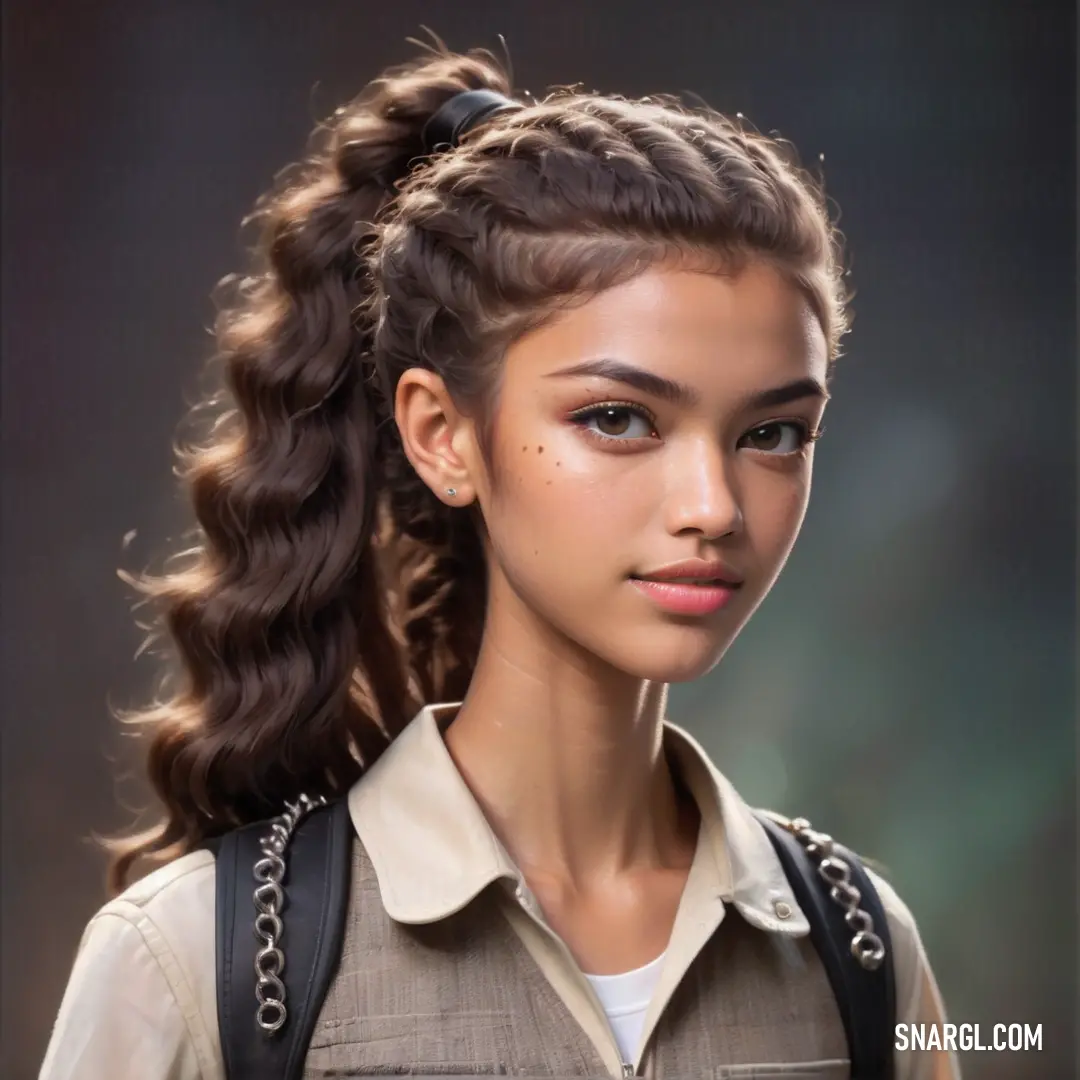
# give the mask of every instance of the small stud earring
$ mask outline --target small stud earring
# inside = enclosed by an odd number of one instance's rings
[[[456,488],[448,487],[446,490],[446,494],[451,497],[455,497],[457,493]]]

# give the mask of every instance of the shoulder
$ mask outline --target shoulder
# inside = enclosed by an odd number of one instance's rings
[[[887,918],[889,931],[895,953],[911,954],[921,949],[919,934],[915,918],[907,904],[903,901],[894,887],[880,872],[864,862],[864,868],[879,897]]]
[[[129,885],[124,891],[105,905],[98,914],[139,911],[158,914],[169,911],[180,902],[196,900],[206,894],[212,897],[215,883],[215,858],[210,851],[197,851],[179,858],[153,871]]]
[[[937,993],[915,917],[896,889],[870,861],[851,851],[859,861],[878,897],[885,915],[892,953],[896,985],[896,1003],[899,1020],[931,1008],[939,1008]],[[761,815],[787,828],[792,821],[781,814],[770,811],[759,811]],[[836,841],[843,846],[843,839],[837,836]]]
[[[91,918],[83,934],[41,1074],[42,1078],[110,1075],[119,1080],[164,1076],[210,1080],[221,1075],[216,1013],[215,902],[215,865],[212,853],[200,852],[187,855],[147,875],[99,909]]]
[[[202,982],[204,970],[209,962],[209,972],[213,974],[216,868],[213,855],[205,850],[182,857],[154,871],[131,885],[121,894],[104,905],[91,919],[86,936],[96,935],[99,939],[111,936],[129,937],[124,926],[137,931],[150,951],[163,959],[172,954],[183,969]]]
[[[945,1008],[913,914],[892,885],[876,870],[866,866],[867,873],[877,891],[886,914],[892,947],[895,988],[896,1021],[898,1025],[935,1025],[939,1028],[947,1019]],[[894,1059],[896,1080],[960,1080],[959,1062],[954,1051],[942,1049],[903,1049],[898,1042]]]
[[[908,949],[918,941],[918,933],[912,913],[893,887],[877,869],[866,858],[847,848],[862,867],[878,895],[885,913],[894,949]],[[786,829],[790,828],[795,820],[773,810],[763,809],[755,812],[755,816],[767,819]],[[833,838],[838,845],[846,848],[842,836]]]
[[[898,1022],[938,1022],[944,1017],[944,1010],[915,916],[894,887],[877,871],[867,866],[867,873],[878,894],[886,914],[893,953],[896,984],[896,1005]]]
[[[79,958],[100,967],[108,966],[116,976],[123,977],[125,967],[145,968],[152,959],[184,1013],[195,1007],[206,1013],[208,1003],[216,1012],[215,913],[216,864],[211,852],[201,851],[186,855],[144,876],[98,910],[90,920],[79,948]]]

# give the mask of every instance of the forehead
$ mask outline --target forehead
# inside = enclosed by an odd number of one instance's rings
[[[676,267],[654,267],[569,309],[519,341],[509,352],[516,363],[508,365],[507,377],[550,374],[577,360],[612,356],[689,384],[703,393],[753,389],[809,374],[824,382],[827,364],[825,335],[805,296],[772,267],[753,261],[735,276]]]

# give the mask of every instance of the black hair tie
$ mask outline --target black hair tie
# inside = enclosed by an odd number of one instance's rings
[[[521,104],[495,91],[487,89],[478,89],[460,92],[441,105],[422,128],[421,137],[428,155],[458,146],[461,137],[479,123],[498,112],[519,108]]]

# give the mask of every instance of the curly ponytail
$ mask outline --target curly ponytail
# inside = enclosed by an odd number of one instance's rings
[[[170,698],[130,718],[153,729],[148,766],[153,787],[165,806],[166,820],[147,833],[114,843],[109,888],[122,889],[137,859],[164,862],[232,825],[278,812],[283,799],[302,791],[343,791],[373,761],[422,701],[438,693],[455,666],[470,670],[478,643],[483,609],[470,602],[459,609],[471,623],[452,658],[439,653],[436,626],[458,582],[481,576],[482,557],[475,537],[460,538],[464,521],[451,530],[446,507],[394,470],[394,456],[386,454],[388,407],[373,376],[369,253],[380,214],[423,151],[420,130],[441,103],[466,88],[510,90],[500,69],[485,52],[462,57],[439,54],[385,75],[320,130],[321,147],[259,205],[261,272],[237,284],[234,304],[221,314],[216,330],[229,407],[217,420],[212,443],[183,455],[182,473],[194,506],[199,536],[188,567],[179,573],[135,582],[159,607],[185,678]],[[407,584],[397,604],[385,578],[388,571]]]
[[[422,129],[438,107],[461,90],[488,88],[509,96],[508,76],[486,51],[454,56],[441,48],[378,79],[320,130],[321,148],[258,207],[263,267],[243,284],[217,330],[229,404],[207,445],[187,456],[184,472],[200,529],[189,569],[137,583],[159,606],[184,679],[168,699],[134,718],[152,726],[149,772],[166,814],[156,829],[115,844],[109,885],[122,888],[137,859],[164,862],[233,825],[268,816],[298,792],[341,793],[374,760],[421,704],[463,696],[475,666],[483,628],[487,576],[482,523],[477,512],[448,509],[427,489],[405,458],[391,410],[397,381],[410,366],[435,370],[455,401],[478,417],[485,446],[505,347],[572,301],[585,298],[675,253],[726,265],[750,257],[767,260],[804,292],[821,323],[834,360],[847,325],[839,243],[817,184],[797,166],[787,147],[706,110],[689,110],[669,98],[635,101],[563,91],[486,121],[451,152],[425,157]]]

